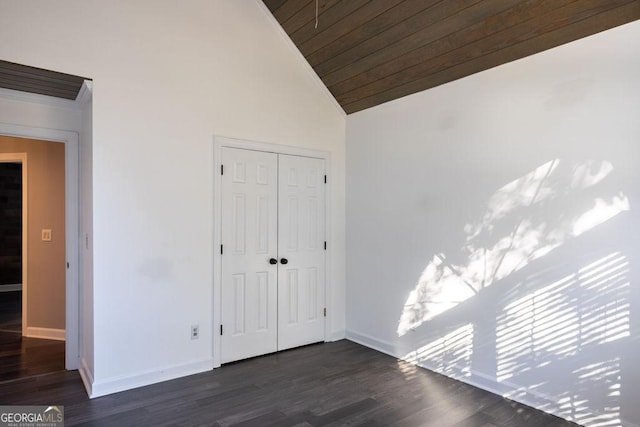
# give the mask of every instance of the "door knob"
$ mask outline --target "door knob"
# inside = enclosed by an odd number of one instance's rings
[[[278,264],[276,263],[278,262],[277,259],[273,258],[270,258],[269,263],[272,265]]]
[[[281,258],[280,262],[282,263],[280,264],[284,264],[283,265],[288,263],[288,260],[285,258]]]

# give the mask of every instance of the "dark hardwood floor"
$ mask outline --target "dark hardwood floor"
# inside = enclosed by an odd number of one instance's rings
[[[60,341],[22,337],[21,334],[0,332],[0,382],[65,370],[65,341]]]
[[[0,332],[10,332],[21,333],[22,329],[22,291],[11,291],[9,292],[0,292]]]
[[[22,337],[22,308],[21,291],[15,292],[0,292],[0,382],[58,371],[63,371],[65,367],[65,341],[60,341]]]
[[[332,425],[474,427],[510,426],[527,427],[570,426],[574,424],[459,382],[414,366],[346,340],[333,343],[319,344],[230,364],[212,371],[91,400],[87,398],[78,373],[74,371],[65,371],[0,383],[0,405],[11,404],[17,405],[48,404],[64,405],[66,425],[118,426],[200,425],[205,426],[309,426]]]

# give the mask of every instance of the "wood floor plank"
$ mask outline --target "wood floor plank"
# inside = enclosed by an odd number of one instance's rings
[[[0,404],[57,404],[65,406],[66,425],[107,426],[151,425],[264,426],[331,426],[352,425],[383,426],[481,426],[554,427],[575,425],[568,422],[493,394],[414,366],[349,341],[344,341],[309,346],[226,365],[219,369],[91,400],[86,395],[78,372],[64,371],[0,383]]]

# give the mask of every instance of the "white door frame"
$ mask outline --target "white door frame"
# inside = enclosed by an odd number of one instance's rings
[[[325,172],[330,170],[330,152],[283,145],[237,139],[219,136],[214,136],[214,171],[213,178],[214,192],[213,196],[214,200],[213,273],[213,299],[212,303],[213,321],[213,368],[221,367],[221,341],[220,336],[221,314],[220,306],[222,302],[221,297],[221,265],[222,261],[220,252],[221,238],[221,177],[220,173],[222,153],[222,147],[236,148],[281,154],[293,155],[323,159],[325,163]],[[330,252],[331,244],[328,244],[325,259],[325,305],[328,313],[325,319],[325,332],[324,341],[328,339],[327,325],[331,323],[327,320],[333,311],[329,305],[331,301],[330,260]],[[328,240],[326,236],[330,236],[330,193],[331,187],[329,178],[325,191],[325,240]]]
[[[0,135],[19,137],[65,143],[65,223],[66,245],[66,259],[68,266],[66,274],[65,361],[66,370],[74,370],[79,368],[79,293],[78,288],[79,266],[79,244],[81,239],[79,217],[79,136],[77,132],[0,123]]]
[[[22,234],[21,238],[22,240],[21,244],[22,248],[21,259],[22,278],[21,282],[22,296],[22,329],[21,334],[26,336],[27,328],[27,296],[28,288],[27,284],[28,280],[28,218],[28,157],[27,153],[21,152],[13,153],[0,153],[0,163],[8,163],[21,164],[21,187],[22,209],[21,207]]]

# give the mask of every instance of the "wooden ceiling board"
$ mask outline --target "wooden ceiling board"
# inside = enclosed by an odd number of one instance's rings
[[[304,26],[295,32],[290,34],[288,33],[293,42],[298,46],[316,36],[342,19],[348,16],[353,12],[366,5],[369,0],[340,0],[338,2],[326,10],[324,14],[319,15],[318,24],[318,28],[315,28],[315,16],[312,21],[312,24]]]
[[[355,112],[390,101],[471,75],[499,65],[503,64],[558,46],[558,38],[566,39],[566,43],[594,34],[593,29],[599,27],[603,31],[610,28],[630,22],[630,16],[640,16],[639,3],[635,2],[621,7],[607,11],[558,30],[552,31],[509,47],[486,54],[465,62],[461,62],[448,68],[443,68],[436,72],[420,79],[403,84],[383,92],[375,93],[351,103],[342,105],[346,112]]]
[[[272,13],[273,14],[275,10],[284,4],[287,0],[264,0],[263,2],[269,9]]]
[[[519,0],[494,0],[490,1],[480,1],[469,7],[459,10],[411,35],[381,48],[375,52],[359,60],[347,65],[342,65],[342,68],[326,75],[321,75],[325,83],[330,89],[336,87],[337,93],[343,93],[361,85],[356,81],[349,84],[350,78],[368,75],[377,75],[379,79],[390,73],[384,71],[385,66],[392,68],[396,71],[415,64],[409,64],[405,62],[417,57],[417,62],[421,61],[421,48],[428,46],[439,40],[448,41],[447,36],[455,35],[477,25],[486,25],[486,21],[498,13],[504,13],[505,9],[519,3]],[[348,89],[338,86],[339,82],[344,82]]]
[[[20,83],[0,77],[0,87],[2,88],[25,92],[38,94],[72,100],[75,99],[77,92],[62,90],[43,85],[28,84]]]
[[[282,25],[285,30],[288,34],[293,33],[309,23],[315,30],[315,4],[312,2],[308,2],[305,6],[289,19]],[[319,17],[328,9],[340,1],[341,0],[324,0],[318,2],[318,15]]]
[[[640,0],[474,0],[318,0],[318,29],[315,28],[315,0],[263,0],[267,6],[346,112],[351,113],[429,88],[636,20],[640,19]]]
[[[42,69],[9,62],[0,60],[0,87],[8,89],[50,96],[72,100],[75,100],[86,78]]]
[[[347,105],[367,96],[372,93],[381,93],[393,88],[425,77],[441,69],[446,69],[458,64],[463,63],[509,46],[516,45],[545,33],[553,31],[610,9],[613,3],[627,3],[635,0],[609,0],[605,2],[598,0],[589,0],[582,2],[575,2],[519,24],[510,26],[503,31],[491,34],[457,48],[450,49],[456,43],[449,43],[445,40],[439,40],[437,44],[445,46],[436,46],[433,53],[421,51],[428,60],[417,63],[404,68],[396,67],[394,72],[389,74],[385,77],[361,85],[350,91],[333,91],[339,103]]]
[[[545,13],[548,9],[555,10],[575,0],[545,0],[511,1],[515,7],[503,10],[493,16],[488,9],[487,16],[479,22],[466,22],[459,30],[447,32],[447,28],[455,26],[446,20],[440,23],[450,24],[442,27],[442,37],[432,37],[433,41],[421,46],[402,55],[397,56],[392,60],[354,75],[354,77],[340,83],[333,85],[328,77],[325,82],[336,96],[341,96],[354,90],[382,80],[389,76],[396,75],[400,78],[411,78],[422,69],[429,69],[438,64],[438,57],[462,48],[464,53],[472,54],[476,51],[472,48],[481,42],[485,44],[493,42],[499,45],[504,37],[512,35],[505,30],[518,31],[523,28],[529,29],[530,25],[536,26],[545,21],[549,15]],[[436,24],[433,28],[442,26]]]
[[[288,0],[274,11],[273,13],[276,18],[279,22],[285,22],[295,15],[299,11],[310,1],[306,0]]]
[[[305,42],[298,45],[299,50],[306,56],[312,54],[321,48],[339,39],[352,31],[356,26],[360,32],[364,24],[393,8],[396,5],[407,0],[370,0],[366,5],[354,11],[349,15],[336,22],[330,27],[314,36]]]
[[[321,72],[321,66],[325,64],[340,54],[348,50],[357,46],[373,37],[429,8],[441,0],[410,0],[401,2],[388,11],[379,15],[363,25],[360,31],[353,30],[328,45],[321,48],[307,56],[309,63],[316,68],[317,72]]]

